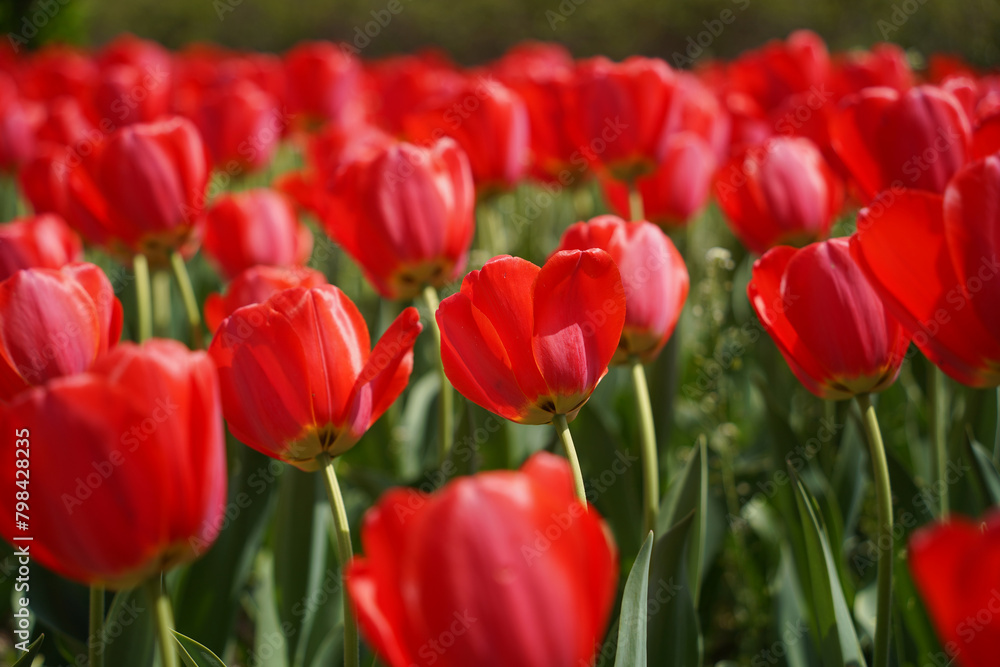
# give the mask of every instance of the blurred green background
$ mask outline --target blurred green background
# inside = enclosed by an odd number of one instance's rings
[[[385,12],[391,0],[90,0],[1,0],[0,20],[4,33],[30,37],[30,46],[55,38],[99,46],[121,32],[132,32],[175,48],[193,41],[213,41],[229,47],[281,51],[303,39],[353,40],[377,14],[385,24],[368,28],[376,36],[361,48],[363,56],[374,57],[432,46],[443,48],[461,63],[472,64],[493,58],[518,41],[530,38],[563,42],[577,57],[601,53],[619,59],[631,54],[656,55],[671,59],[675,52],[682,54],[690,43],[728,8],[736,18],[711,39],[704,55],[728,57],[799,28],[811,28],[823,36],[834,51],[890,40],[924,55],[934,51],[960,54],[976,65],[991,66],[1000,62],[1000,3],[996,0],[706,0],[653,1],[645,0],[397,0],[402,10],[394,15]],[[32,37],[32,16],[46,18]]]

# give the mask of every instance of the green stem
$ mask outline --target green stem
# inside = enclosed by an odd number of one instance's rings
[[[348,519],[334,465],[334,459],[324,452],[316,457],[322,472],[327,494],[334,520],[337,539],[338,553],[342,580],[353,555],[353,550]],[[349,596],[344,585],[343,592],[344,639],[344,667],[359,667],[359,640],[357,627]]]
[[[171,320],[171,278],[169,272],[162,270],[155,270],[152,275],[152,292],[153,334],[158,337],[167,337]]]
[[[136,282],[137,316],[137,339],[140,344],[149,338],[152,332],[152,314],[150,276],[147,258],[141,253],[134,256],[133,261],[133,269]]]
[[[642,440],[640,452],[643,470],[644,486],[644,534],[656,530],[660,494],[659,487],[659,473],[658,450],[649,391],[644,367],[638,357],[633,357],[630,362]]]
[[[874,662],[872,667],[887,667],[889,663],[889,649],[892,589],[892,572],[894,556],[893,525],[893,514],[889,473],[885,451],[876,414],[867,394],[858,394],[856,399],[863,416],[873,469],[873,476],[875,485],[879,528],[877,543],[878,556],[877,573],[877,611],[875,632]]]
[[[439,412],[439,462],[444,463],[450,453],[453,441],[454,431],[453,423],[454,397],[452,386],[445,373],[441,356],[441,333],[436,318],[436,313],[440,304],[436,289],[430,285],[426,285],[423,291],[423,298],[430,312],[430,320],[436,344],[437,360],[440,381]]]
[[[945,391],[943,373],[934,365],[928,364],[927,390],[928,406],[928,422],[934,457],[934,477],[939,494],[939,518],[945,518],[949,513],[950,507],[948,486],[946,478],[948,459],[948,447],[945,435],[944,413]]]
[[[563,445],[572,469],[575,494],[579,501],[587,508],[587,501],[583,478],[579,460],[566,418],[565,414],[556,414],[552,422]]]
[[[161,585],[159,574],[148,580],[145,585],[146,591],[153,605],[157,636],[161,660],[161,667],[179,667],[178,659],[175,642],[173,635],[174,625],[173,613],[169,597]]]
[[[176,251],[171,254],[171,264],[180,289],[190,327],[191,345],[192,349],[201,349],[203,345],[203,338],[200,312],[191,281],[183,257]]]
[[[644,220],[644,206],[642,196],[638,188],[634,182],[629,187],[629,196],[630,216],[632,221]]]
[[[105,611],[104,607],[105,587],[99,584],[95,584],[90,587],[89,622],[88,647],[88,667],[104,667],[104,629]]]

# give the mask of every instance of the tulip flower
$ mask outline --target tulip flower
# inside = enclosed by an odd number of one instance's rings
[[[343,167],[334,185],[323,223],[326,230],[360,266],[371,283],[387,299],[411,299],[420,294],[425,286],[440,287],[452,280],[464,269],[474,230],[474,193],[470,168],[463,152],[454,141],[444,138],[426,149],[407,143],[384,144]]]
[[[0,71],[0,108],[4,109],[0,117],[0,170],[13,171],[33,157],[36,150],[36,127],[41,120],[41,114],[34,111],[31,103],[21,97],[13,80]]]
[[[73,97],[64,96],[55,99],[48,103],[45,116],[38,128],[36,135],[39,142],[50,142],[60,146],[69,146],[79,153],[88,150],[88,143],[98,143],[104,138],[101,130],[94,126],[79,103]]]
[[[888,87],[904,93],[914,86],[914,74],[909,64],[905,51],[898,45],[891,43],[877,43],[869,50],[863,50],[848,52],[834,62],[831,78],[832,94],[838,99],[870,87]]]
[[[1000,570],[996,567],[1000,559],[1000,514],[994,513],[981,522],[973,522],[961,517],[951,517],[944,523],[923,528],[912,535],[909,542],[908,559],[913,579],[944,648],[953,659],[953,663],[961,667],[988,667],[995,664],[1000,651]]]
[[[79,162],[67,166],[63,185],[66,204],[64,214],[70,224],[93,242],[127,255],[144,254],[155,264],[166,265],[168,254],[190,242],[201,224],[200,213],[208,177],[208,168],[204,146],[196,128],[186,119],[175,117],[161,122],[129,125],[113,133],[99,149],[93,165]]]
[[[529,164],[529,120],[525,104],[518,95],[499,82],[487,76],[469,76],[462,87],[450,96],[437,101],[421,111],[413,114],[404,120],[407,137],[416,143],[426,144],[436,140],[443,135],[454,138],[468,157],[478,194],[482,196],[511,188],[522,178]]]
[[[767,249],[780,244],[800,245],[826,236],[833,221],[843,204],[843,189],[839,180],[824,160],[818,149],[808,139],[792,137],[774,137],[734,158],[716,174],[714,186],[716,195],[730,228],[743,244],[753,252],[764,253]]]
[[[100,268],[90,263],[69,264],[61,269],[24,269],[0,284],[0,401],[7,401],[26,388],[43,383],[53,378],[85,372],[97,358],[118,342],[122,326],[122,308],[108,279]]]
[[[327,284],[327,280],[321,272],[302,266],[279,267],[269,266],[256,266],[247,269],[235,277],[228,286],[224,295],[213,293],[207,297],[204,308],[206,322],[210,331],[215,332],[223,320],[243,306],[262,303],[278,292],[296,287],[309,288]]]
[[[392,135],[403,135],[407,117],[432,99],[452,96],[465,85],[465,75],[443,53],[435,49],[425,49],[415,54],[397,55],[371,61],[365,60],[369,111],[372,122]]]
[[[303,264],[309,259],[313,244],[312,234],[304,224],[300,223],[290,202],[278,192],[267,189],[256,189],[221,196],[215,200],[206,214],[203,249],[225,277],[230,278],[255,265],[287,266]]]
[[[406,308],[371,350],[368,329],[357,307],[335,286],[325,285],[309,289],[300,287],[278,292],[265,302],[240,308],[221,323],[209,351],[219,370],[224,414],[233,435],[258,451],[306,470],[320,469],[319,456],[336,457],[351,448],[392,403],[406,386],[413,364],[413,344],[421,329],[416,308]]]
[[[204,91],[195,99],[185,113],[197,126],[209,152],[213,165],[234,172],[257,170],[267,165],[272,159],[288,121],[281,116],[277,101],[248,80],[239,80]]]
[[[456,389],[471,401],[509,420],[529,424],[549,424],[557,414],[573,419],[605,373],[617,349],[625,320],[626,300],[621,275],[611,256],[601,249],[556,252],[541,268],[523,259],[507,256],[493,258],[480,270],[469,273],[463,280],[461,291],[443,300],[436,314],[442,337],[441,353],[446,374]]]
[[[970,164],[956,174],[942,195],[929,192],[905,190],[887,192],[859,214],[857,232],[851,239],[851,250],[864,273],[893,314],[913,336],[913,341],[931,361],[960,383],[977,387],[1000,386],[1000,321],[996,306],[1000,293],[997,228],[1000,223],[1000,156],[994,156]]]
[[[971,158],[971,130],[969,121],[957,98],[945,90],[932,86],[918,86],[904,93],[888,88],[869,88],[845,99],[838,111],[833,114],[829,128],[832,146],[856,182],[865,204],[871,202],[878,193],[892,187],[923,190],[942,193],[950,178]]]
[[[284,61],[290,111],[294,115],[300,115],[304,122],[327,122],[343,127],[350,127],[362,121],[362,109],[360,93],[362,70],[357,59],[332,43],[326,42],[305,42],[298,45],[285,54]]]
[[[643,218],[667,229],[686,226],[703,210],[708,200],[716,167],[716,156],[711,146],[703,139],[694,133],[685,131],[673,135],[668,141],[662,160],[653,173],[636,179],[635,185],[643,206]],[[602,175],[601,184],[609,205],[618,216],[632,218],[629,185]]]
[[[21,269],[34,268],[58,269],[69,263],[81,260],[83,254],[81,240],[60,217],[50,214],[43,214],[13,221],[0,226],[0,281],[5,280]]]
[[[366,514],[361,538],[367,555],[355,559],[347,572],[347,588],[358,612],[362,633],[389,667],[403,667],[431,662],[445,667],[508,667],[573,667],[590,663],[605,631],[616,591],[618,553],[600,516],[573,498],[570,470],[560,458],[542,452],[529,459],[519,472],[495,471],[455,480],[433,495],[425,496],[412,489],[392,489]],[[559,526],[559,538],[537,542],[552,524]],[[440,638],[446,635],[450,638],[446,650]]]
[[[44,102],[68,95],[72,97],[93,116],[93,120],[97,122],[97,116],[92,107],[93,91],[98,77],[98,66],[91,55],[81,49],[51,42],[32,54],[30,58],[24,61],[18,79],[18,86],[24,96],[30,99]]]
[[[832,239],[797,249],[785,246],[773,248],[754,263],[748,296],[765,330],[769,333],[794,373],[807,389],[823,399],[842,400],[858,394],[882,391],[895,381],[910,338],[881,300],[851,257],[847,239]]]
[[[135,123],[147,123],[155,121],[167,115],[170,103],[171,83],[171,56],[163,47],[153,42],[126,35],[118,38],[105,47],[95,60],[98,66],[97,84],[94,93],[94,107],[102,123],[109,123],[116,128]]]
[[[200,555],[214,540],[224,520],[227,481],[225,452],[216,371],[205,353],[191,352],[174,341],[156,340],[140,346],[125,342],[99,359],[88,372],[56,379],[20,394],[12,403],[0,405],[0,423],[9,435],[0,445],[7,460],[15,461],[15,450],[30,443],[31,558],[61,575],[80,582],[124,590],[155,576],[157,589],[159,573]],[[13,501],[0,504],[5,540],[16,539]],[[15,466],[9,465],[0,474],[6,487],[15,490]]]

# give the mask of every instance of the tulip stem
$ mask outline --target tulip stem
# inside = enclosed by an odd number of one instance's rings
[[[191,345],[193,349],[203,349],[203,338],[200,313],[190,277],[183,257],[176,251],[171,253],[171,264],[180,289],[190,327]]]
[[[644,207],[642,195],[635,183],[634,182],[629,185],[629,195],[630,217],[632,221],[644,220]]]
[[[134,256],[133,261],[133,268],[136,284],[137,316],[137,341],[141,343],[150,337],[152,332],[152,306],[150,276],[147,258],[141,253]]]
[[[436,343],[437,362],[440,381],[439,412],[440,419],[439,450],[439,459],[441,464],[446,461],[452,447],[453,435],[453,418],[454,398],[451,384],[445,373],[441,356],[441,333],[436,318],[436,313],[440,304],[436,289],[430,285],[426,285],[423,291],[423,298],[430,312],[430,320]]]
[[[104,667],[104,631],[105,609],[104,605],[105,587],[99,584],[94,584],[90,587],[89,614],[88,657],[88,667]]]
[[[929,365],[927,381],[928,413],[928,422],[934,455],[934,473],[936,485],[939,492],[939,518],[946,518],[949,513],[950,507],[948,486],[946,480],[948,460],[947,442],[945,435],[945,426],[943,417],[945,398],[945,391],[943,374],[935,365]]]
[[[587,504],[586,493],[581,469],[575,446],[569,428],[565,414],[556,414],[552,422],[563,445],[572,470],[575,494],[585,509],[587,508]]]
[[[658,450],[649,391],[644,367],[638,357],[632,357],[630,363],[642,439],[640,453],[642,461],[644,482],[644,534],[651,532],[655,533],[658,515],[659,497],[659,473]]]
[[[163,270],[155,270],[152,275],[152,289],[153,335],[160,337],[167,337],[171,321],[171,279],[169,273]]]
[[[321,468],[325,486],[333,517],[337,536],[338,558],[341,568],[341,577],[343,582],[346,570],[353,556],[353,550],[349,524],[345,506],[336,474],[333,458],[324,452],[316,457]],[[345,584],[343,588],[344,644],[344,667],[358,667],[360,658],[358,630]]]
[[[161,667],[178,667],[178,657],[173,633],[174,627],[174,620],[172,608],[169,597],[161,584],[161,574],[148,579],[145,585],[147,594],[153,604],[153,608],[161,660]]]
[[[877,572],[877,605],[873,667],[887,667],[889,663],[889,649],[892,591],[892,571],[894,558],[893,519],[890,480],[886,455],[875,410],[867,394],[859,394],[855,398],[863,414],[866,433],[872,462],[877,504],[879,531],[876,545],[878,553]]]

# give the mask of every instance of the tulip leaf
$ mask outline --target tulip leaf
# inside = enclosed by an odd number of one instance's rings
[[[814,499],[794,470],[790,468],[795,490],[796,503],[804,531],[807,580],[803,584],[811,589],[811,608],[814,626],[818,633],[824,665],[840,667],[847,665],[866,665],[843,589],[824,525]]]
[[[687,571],[690,553],[694,551],[689,541],[694,535],[692,528],[696,520],[696,511],[690,511],[668,531],[657,538],[653,550],[649,579],[646,610],[648,618],[647,648],[649,664],[694,667],[701,664],[701,633]]]
[[[105,665],[139,665],[152,664],[155,648],[155,634],[153,609],[154,603],[141,589],[124,590],[116,594],[107,610],[104,626]]]
[[[253,654],[258,657],[257,663],[259,667],[288,667],[289,662],[286,650],[287,637],[282,631],[275,599],[274,558],[269,550],[264,549],[257,556],[254,569],[253,609],[250,615],[255,624]]]
[[[13,664],[12,667],[30,667],[34,661],[35,657],[40,653],[45,637],[44,633],[38,636],[35,641],[29,645],[27,651],[20,656]]]
[[[685,515],[694,512],[693,529],[688,567],[692,594],[696,607],[700,596],[700,589],[705,569],[708,506],[708,466],[707,443],[705,437],[700,436],[690,458],[683,469],[670,484],[666,495],[661,504],[658,521],[658,533],[662,534],[676,526]]]
[[[650,562],[653,548],[653,535],[651,531],[643,545],[628,577],[625,586],[619,623],[616,659],[614,667],[645,667],[647,663],[646,656],[647,630],[647,603]]]
[[[222,660],[206,647],[194,640],[175,631],[172,633],[178,646],[178,654],[186,667],[226,667]]]
[[[992,459],[991,455],[985,447],[975,439],[970,429],[968,440],[968,444],[978,477],[992,505],[1000,505],[1000,472]]]

